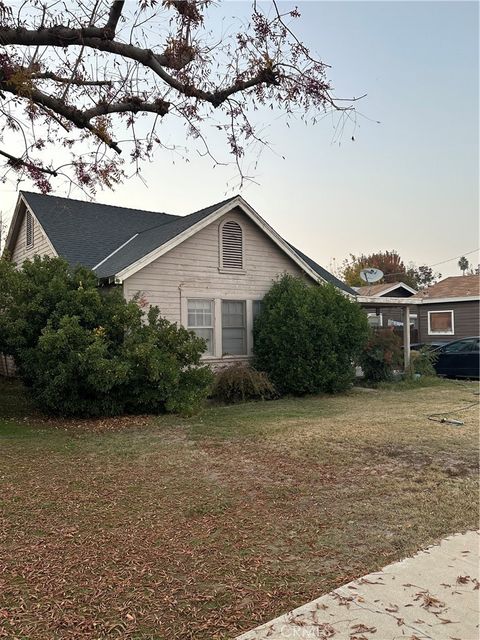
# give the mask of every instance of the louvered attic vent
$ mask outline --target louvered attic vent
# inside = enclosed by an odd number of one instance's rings
[[[236,221],[226,221],[222,228],[222,267],[226,269],[243,269],[243,249],[242,228]]]
[[[33,219],[30,211],[26,211],[26,233],[25,231],[26,238],[26,246],[29,247],[33,246]]]

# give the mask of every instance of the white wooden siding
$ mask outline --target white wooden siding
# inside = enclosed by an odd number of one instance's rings
[[[35,255],[47,255],[51,257],[56,256],[52,249],[36,218],[32,215],[34,236],[33,246],[27,247],[26,244],[26,215],[24,215],[17,238],[16,244],[12,253],[12,261],[19,265],[20,265],[27,259],[31,259]]]
[[[285,272],[298,276],[303,273],[299,266],[277,247],[260,228],[243,213],[237,209],[209,225],[187,240],[125,280],[124,289],[126,298],[130,299],[140,291],[151,305],[158,305],[163,316],[173,322],[185,322],[182,307],[188,297],[247,300],[261,299],[270,288],[274,279]],[[235,220],[241,224],[244,235],[244,273],[222,272],[219,268],[219,226],[226,220]]]

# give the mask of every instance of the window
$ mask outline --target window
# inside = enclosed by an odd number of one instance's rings
[[[263,301],[261,300],[253,300],[252,303],[252,322],[254,323],[261,310]]]
[[[223,355],[246,355],[247,351],[246,328],[246,305],[245,301],[238,301],[222,300],[222,351]]]
[[[454,314],[453,310],[449,310],[445,311],[428,311],[428,335],[450,335],[454,334]]]
[[[193,331],[198,336],[205,339],[207,343],[205,354],[213,355],[213,329],[214,323],[213,300],[189,299],[188,302],[188,329]]]
[[[383,325],[383,316],[381,313],[377,315],[376,313],[368,313],[367,316],[369,326],[376,328],[381,328]]]
[[[243,253],[243,232],[241,227],[236,221],[226,221],[221,227],[221,268],[231,270],[243,270],[244,266]]]
[[[443,353],[469,353],[478,351],[479,345],[478,339],[468,339],[454,342],[442,348]]]
[[[33,245],[34,234],[33,233],[33,219],[32,215],[30,211],[26,211],[26,246],[28,247],[32,247]]]

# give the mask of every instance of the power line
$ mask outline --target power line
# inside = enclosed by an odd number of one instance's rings
[[[476,249],[469,252],[464,253],[460,256],[453,257],[453,258],[429,265],[428,266],[432,267],[440,265],[466,256],[479,251],[480,247]]]

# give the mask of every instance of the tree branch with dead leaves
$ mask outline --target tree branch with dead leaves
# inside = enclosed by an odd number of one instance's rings
[[[211,157],[206,129],[212,124],[226,135],[226,143],[243,180],[242,161],[246,147],[254,142],[266,143],[258,134],[252,115],[261,109],[277,110],[314,121],[320,113],[333,109],[351,118],[354,100],[342,107],[332,97],[326,74],[327,64],[315,59],[295,35],[290,24],[301,17],[296,9],[281,14],[274,1],[269,12],[253,4],[249,21],[239,25],[234,35],[213,37],[208,20],[215,7],[210,0],[138,0],[130,4],[120,0],[77,0],[74,7],[56,2],[41,4],[35,0],[25,0],[16,13],[0,0],[0,145],[18,137],[25,149],[22,154],[5,151],[7,175],[13,168],[21,179],[26,168],[36,167],[41,178],[35,184],[44,191],[50,191],[55,171],[48,153],[68,155],[73,177],[92,192],[98,184],[114,184],[125,177],[122,150],[128,149],[132,160],[151,159],[159,149],[166,148],[160,129],[163,120],[182,117],[193,147],[197,139],[207,146],[207,155]],[[146,128],[144,118],[154,114],[153,126]]]

